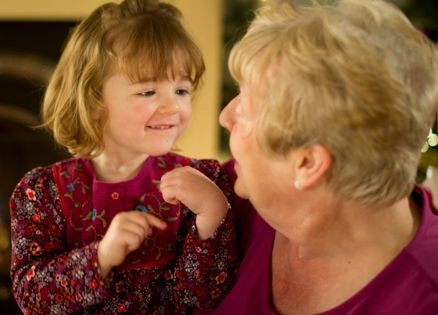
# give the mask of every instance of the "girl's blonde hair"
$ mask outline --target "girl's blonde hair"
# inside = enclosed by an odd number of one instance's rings
[[[116,71],[123,73],[133,82],[152,77],[160,79],[178,75],[190,76],[195,90],[204,72],[205,66],[201,52],[183,26],[181,20],[181,12],[174,6],[154,0],[126,0],[119,4],[111,3],[102,5],[79,23],[72,33],[46,90],[42,108],[43,125],[51,130],[56,141],[74,155],[87,156],[95,156],[103,150],[102,133],[106,118],[97,121],[96,117],[104,115],[105,111],[101,93],[103,84],[106,78]]]
[[[255,91],[262,90],[255,130],[258,143],[267,154],[282,156],[294,148],[321,144],[331,152],[333,162],[326,184],[346,198],[359,201],[365,205],[383,206],[391,204],[410,193],[414,184],[421,148],[435,118],[438,105],[438,61],[437,48],[425,36],[415,29],[399,9],[383,1],[349,0],[321,1],[299,6],[284,5],[280,8],[265,7],[260,10],[245,36],[232,50],[229,65],[233,77],[241,84],[247,84]]]

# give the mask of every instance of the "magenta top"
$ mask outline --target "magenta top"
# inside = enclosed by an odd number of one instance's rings
[[[326,315],[421,315],[438,315],[438,214],[436,209],[432,206],[430,193],[423,188],[417,186],[412,194],[412,198],[421,208],[421,222],[416,235],[394,260],[366,286],[342,304],[321,314]],[[195,314],[224,315],[232,314],[239,315],[276,314],[271,302],[271,256],[275,231],[264,222],[255,210],[249,208],[248,204],[239,199],[233,206],[237,219],[237,223],[241,254],[243,258],[238,272],[237,281],[220,306],[215,311],[207,312],[196,311]]]
[[[219,186],[227,196],[231,197],[231,187],[227,176],[218,161],[189,159],[173,153],[158,157],[149,157],[136,177],[125,182],[109,183],[97,181],[90,161],[86,159],[70,159],[45,167],[39,167],[26,174],[18,184],[10,200],[12,245],[12,261],[11,272],[14,296],[24,314],[64,314],[76,312],[87,314],[185,314],[194,308],[211,309],[219,303],[233,281],[236,264],[236,239],[232,212],[229,211],[212,237],[204,241],[198,240],[194,214],[182,204],[172,205],[165,202],[158,188],[161,176],[168,171],[180,166],[189,165],[201,171]],[[163,231],[155,230],[139,249],[129,255],[122,266],[113,269],[104,282],[98,267],[96,247],[114,216],[121,211],[142,211],[152,213],[168,222],[168,228]]]

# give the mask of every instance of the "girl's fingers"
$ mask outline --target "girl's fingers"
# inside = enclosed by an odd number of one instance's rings
[[[178,204],[179,201],[176,194],[177,188],[176,186],[167,186],[165,187],[161,187],[161,190],[163,198],[165,201],[171,204]]]
[[[145,218],[147,223],[150,228],[152,226],[162,230],[166,229],[167,225],[167,223],[161,219],[154,215],[149,213],[141,213]]]
[[[127,245],[127,252],[130,252],[135,250],[140,247],[140,246],[144,240],[144,234],[143,236],[135,232],[131,231],[127,231],[124,235],[125,241],[126,247]]]
[[[165,229],[167,226],[166,222],[161,219],[158,217],[150,213],[146,213],[135,210],[133,211],[127,212],[129,216],[130,220],[137,223],[138,224],[142,225],[145,230],[149,227],[155,227],[161,230]]]
[[[125,219],[119,221],[120,229],[127,231],[130,231],[139,235],[144,238],[151,235],[153,227],[163,230],[168,226],[163,220],[152,214],[140,212],[141,211],[130,211],[124,213]]]

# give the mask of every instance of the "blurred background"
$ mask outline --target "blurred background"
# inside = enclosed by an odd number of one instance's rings
[[[81,18],[106,1],[98,0],[0,0],[0,217],[0,296],[1,314],[20,314],[11,295],[9,274],[10,250],[8,201],[14,187],[25,172],[39,165],[45,165],[69,156],[65,151],[55,145],[48,134],[43,131],[29,128],[39,123],[39,109],[44,90],[59,57],[66,39],[71,29]],[[242,36],[248,23],[253,18],[253,10],[269,0],[167,0],[182,10],[187,27],[200,46],[205,56],[207,71],[202,84],[194,102],[194,111],[189,129],[179,142],[177,147],[180,153],[196,157],[211,157],[223,160],[229,158],[227,133],[219,127],[217,121],[220,110],[236,95],[236,87],[226,68],[229,51],[235,41]],[[391,0],[394,4],[402,8],[416,26],[436,42],[438,38],[438,2],[434,0]],[[438,175],[435,170],[438,166],[438,140],[436,124],[431,130],[423,149],[422,159],[418,169],[418,181],[423,182],[438,194]]]

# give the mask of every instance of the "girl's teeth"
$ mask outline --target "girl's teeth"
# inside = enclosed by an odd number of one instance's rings
[[[148,126],[148,128],[155,129],[169,129],[170,127],[170,125],[158,125],[156,126]]]

